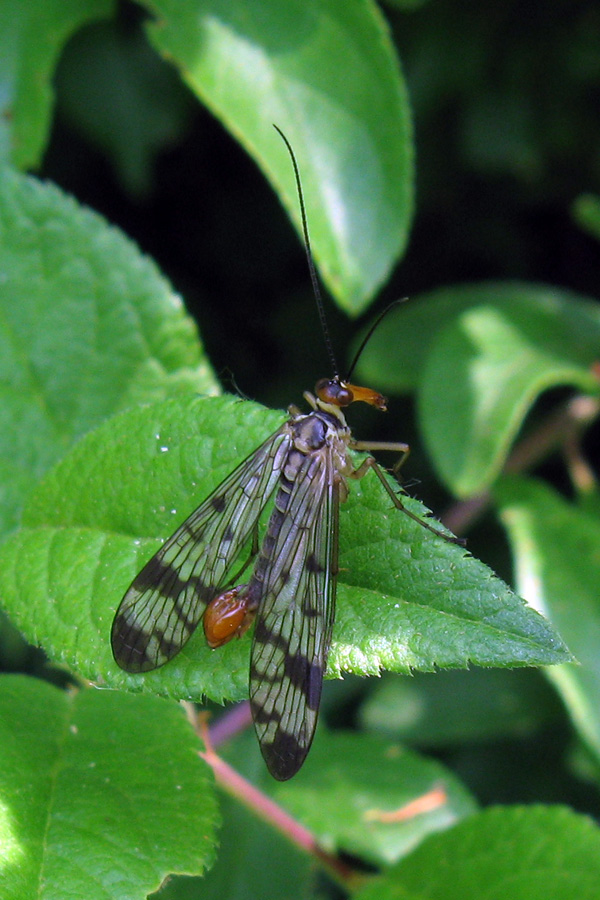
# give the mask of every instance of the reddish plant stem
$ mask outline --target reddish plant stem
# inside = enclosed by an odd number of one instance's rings
[[[206,721],[206,716],[202,714],[198,715],[192,704],[184,703],[188,717],[196,731],[205,743],[205,751],[199,754],[212,768],[217,782],[229,795],[234,797],[256,815],[282,834],[300,849],[316,858],[336,882],[349,892],[355,891],[364,882],[364,876],[346,864],[337,856],[328,852],[321,847],[316,837],[269,797],[249,782],[219,756],[213,748]]]
[[[345,863],[337,856],[326,851],[322,848],[313,834],[266,795],[256,788],[223,760],[212,749],[200,754],[212,768],[216,779],[226,792],[237,799],[269,825],[278,831],[303,851],[316,858],[329,874],[349,892],[356,891],[363,882],[364,877]]]

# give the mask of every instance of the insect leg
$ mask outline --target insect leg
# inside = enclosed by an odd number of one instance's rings
[[[395,507],[426,529],[448,542],[463,546],[466,542],[462,539],[438,529],[407,509],[398,495],[390,485],[377,461],[371,456],[367,456],[356,470],[350,473],[348,477],[359,479],[363,477],[369,469],[373,469],[392,501]],[[360,442],[354,442],[350,445],[355,449],[370,450],[394,450],[402,455],[392,471],[395,475],[407,457],[409,452],[409,446],[405,444],[384,443],[368,444]]]
[[[410,453],[410,445],[402,442],[367,442],[351,440],[350,447],[355,450],[368,452],[379,451],[385,451],[394,452],[399,454],[399,458],[393,466],[391,471],[395,476],[406,461]],[[363,463],[356,472],[358,472],[364,467],[362,474],[351,476],[361,478],[373,464],[368,462],[369,457]]]

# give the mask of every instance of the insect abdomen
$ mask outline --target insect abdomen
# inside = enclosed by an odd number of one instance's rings
[[[252,713],[263,756],[272,774],[281,781],[291,777],[301,765],[309,749],[315,727],[321,692],[326,654],[317,639],[324,600],[319,604],[319,615],[312,619],[305,614],[306,599],[305,578],[315,577],[317,564],[323,570],[319,562],[310,550],[315,517],[322,501],[327,466],[323,458],[328,430],[327,424],[312,414],[294,424],[294,443],[282,469],[279,487],[263,544],[249,587],[249,604],[257,604],[258,616],[253,642],[250,678],[250,696]]]

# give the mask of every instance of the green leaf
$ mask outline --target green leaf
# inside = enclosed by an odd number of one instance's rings
[[[385,279],[405,246],[412,213],[413,179],[410,110],[398,60],[381,14],[373,2],[348,3],[343,0],[320,0],[316,4],[297,0],[269,0],[261,3],[233,0],[154,0],[149,4],[158,18],[148,26],[149,38],[158,51],[176,63],[188,85],[223,122],[261,166],[300,230],[299,204],[289,157],[272,124],[277,124],[290,140],[300,167],[314,253],[330,291],[345,310],[355,315],[361,312]]]
[[[327,851],[348,853],[376,866],[389,865],[410,852],[430,833],[446,829],[477,809],[475,801],[457,779],[442,764],[409,751],[397,744],[374,735],[326,731],[321,727],[309,758],[296,778],[285,783],[273,784],[272,792],[276,800],[315,833]],[[437,788],[446,795],[445,801],[427,811],[402,819],[402,808]]]
[[[543,724],[558,718],[560,706],[553,691],[536,672],[518,670],[475,669],[468,671],[443,671],[434,675],[415,673],[413,678],[384,677],[373,689],[360,711],[360,720],[363,727],[397,739],[430,747],[444,746],[509,736],[520,738],[533,733]]]
[[[246,695],[250,635],[215,652],[208,650],[200,630],[169,665],[144,675],[128,675],[117,668],[110,655],[109,636],[114,611],[136,573],[172,531],[230,471],[283,421],[281,415],[232,398],[180,399],[122,413],[86,436],[36,489],[23,515],[23,528],[0,547],[0,594],[11,617],[32,642],[42,644],[52,658],[67,664],[86,677],[116,687],[153,690],[179,698],[239,699]],[[346,671],[377,675],[382,667],[397,671],[465,666],[470,662],[504,666],[550,664],[571,659],[568,651],[547,622],[512,593],[486,566],[394,509],[374,473],[351,485],[351,495],[340,516],[340,583],[334,644],[329,663],[330,677]],[[428,511],[409,498],[405,505],[421,517]]]
[[[48,138],[53,102],[52,80],[57,59],[69,37],[86,22],[111,15],[115,5],[113,0],[62,0],[55,2],[40,0],[16,4],[6,0],[0,0],[0,91],[3,101],[0,119],[0,162],[11,161],[23,168],[35,166],[40,162]]]
[[[354,895],[357,900],[396,900],[414,895],[419,900],[551,900],[597,900],[600,877],[600,831],[591,819],[561,807],[528,806],[530,807],[492,808],[465,820],[452,829],[429,838],[409,857]]]
[[[0,269],[3,275],[0,310],[0,534],[14,526],[24,499],[38,479],[81,435],[115,411],[132,405],[186,392],[217,392],[213,374],[201,351],[195,324],[185,313],[183,305],[151,261],[115,228],[53,187],[5,170],[0,174]]]
[[[213,654],[199,633],[171,665],[151,674],[150,680],[127,675],[116,667],[110,652],[110,628],[117,605],[136,573],[170,533],[242,459],[282,422],[281,414],[267,412],[256,405],[228,398],[171,400],[121,413],[84,437],[35,490],[23,514],[23,528],[3,545],[8,567],[0,579],[8,590],[2,601],[16,623],[34,644],[42,644],[51,656],[94,680],[116,687],[143,687],[179,698],[243,699],[247,694],[247,643],[236,641]],[[27,614],[25,596],[38,596],[36,616]]]
[[[83,897],[87,900],[142,897],[157,887],[169,872],[203,872],[214,860],[216,807],[210,770],[198,757],[199,741],[178,706],[158,698],[130,696],[109,691],[85,690],[68,694],[44,682],[19,676],[3,676],[0,680],[0,791],[4,803],[0,824],[3,900],[21,900],[32,897]]]
[[[508,533],[516,562],[516,578],[520,590],[533,606],[548,616],[564,636],[580,664],[579,666],[562,666],[549,670],[548,674],[557,688],[581,736],[596,757],[600,758],[600,601],[598,590],[600,579],[600,523],[597,516],[592,516],[567,502],[546,485],[532,479],[503,478],[494,491],[500,506],[500,514]]]

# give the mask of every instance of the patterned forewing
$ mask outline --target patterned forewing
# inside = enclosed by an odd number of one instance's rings
[[[197,626],[207,605],[222,587],[229,568],[235,561],[256,524],[262,510],[277,485],[281,468],[288,454],[291,440],[288,427],[284,425],[234,470],[175,532],[137,575],[120,604],[113,623],[111,640],[114,658],[120,667],[130,672],[148,671],[163,665],[176,655],[189,639]]]
[[[250,678],[250,695],[253,718],[262,753],[271,773],[279,780],[287,780],[300,768],[309,750],[316,726],[323,678],[331,638],[335,609],[335,582],[337,571],[337,531],[338,491],[330,447],[326,446],[306,456],[293,477],[287,478],[283,475],[260,558],[256,564],[254,579],[263,580],[252,651]],[[250,591],[257,586],[251,582]]]

